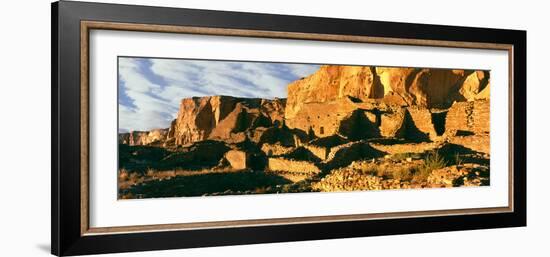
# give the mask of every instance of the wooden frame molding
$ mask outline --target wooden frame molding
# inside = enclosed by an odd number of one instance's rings
[[[232,29],[201,27],[109,22],[92,21],[82,20],[80,24],[80,90],[81,94],[80,117],[80,141],[81,145],[80,158],[81,169],[80,198],[81,209],[80,224],[80,232],[82,236],[90,236],[106,234],[152,232],[180,230],[207,229],[296,224],[303,224],[329,222],[353,221],[424,217],[501,213],[514,212],[514,167],[513,163],[514,138],[513,121],[514,107],[514,86],[513,67],[514,45],[508,44],[413,39],[325,34],[255,30]],[[362,214],[266,219],[204,222],[111,227],[89,227],[90,214],[89,203],[89,77],[89,34],[91,30],[117,30],[146,32],[179,33],[205,35],[271,38],[366,43],[461,48],[507,50],[509,58],[509,181],[508,196],[510,206],[504,207],[461,209],[426,211]]]
[[[515,30],[329,18],[144,6],[67,1],[62,0],[51,5],[51,152],[51,253],[59,256],[219,246],[313,240],[420,233],[513,227],[521,227],[527,225],[526,135],[527,31]],[[147,225],[111,227],[92,227],[91,209],[90,174],[90,135],[90,114],[91,108],[90,89],[90,32],[95,30],[110,30],[144,32],[322,41],[476,49],[491,49],[507,51],[509,72],[509,102],[508,117],[509,134],[508,157],[509,164],[508,205],[499,207],[340,215],[328,216],[290,217],[271,219],[217,221],[171,224],[163,224],[163,219]]]

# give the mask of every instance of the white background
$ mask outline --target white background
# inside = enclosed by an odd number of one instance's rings
[[[548,232],[550,228],[549,185],[550,177],[547,165],[549,140],[547,136],[548,98],[550,94],[547,72],[550,55],[550,36],[546,27],[550,21],[544,1],[531,2],[475,1],[465,0],[451,4],[438,1],[396,1],[392,0],[371,2],[346,0],[332,1],[305,0],[251,1],[238,0],[226,1],[191,0],[187,1],[154,1],[158,4],[195,8],[365,19],[425,23],[523,29],[528,30],[528,189],[528,228],[517,228],[346,239],[223,247],[168,251],[119,254],[118,256],[286,256],[339,256],[343,255],[432,256],[548,256]],[[0,11],[0,24],[2,33],[0,52],[1,79],[0,108],[2,145],[0,155],[1,166],[0,197],[2,202],[0,216],[0,256],[47,256],[49,251],[50,221],[50,47],[50,0],[12,1],[5,4]],[[119,1],[111,2],[132,3],[147,3],[151,1]]]
[[[508,156],[508,55],[506,50],[482,50],[430,47],[332,42],[320,42],[272,39],[155,33],[111,31],[100,30],[90,33],[90,120],[91,128],[90,140],[90,227],[99,227],[180,223],[214,221],[257,219],[411,211],[497,207],[508,206],[508,165],[506,161]],[[239,196],[192,197],[116,201],[117,179],[115,175],[117,168],[117,113],[112,110],[117,108],[117,58],[119,56],[149,56],[175,58],[191,58],[264,61],[396,66],[482,69],[491,71],[491,185],[487,187],[419,190],[391,190],[360,192],[274,194]]]

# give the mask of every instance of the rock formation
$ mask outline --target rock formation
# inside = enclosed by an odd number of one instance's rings
[[[231,167],[238,170],[246,169],[248,167],[247,162],[247,154],[245,151],[235,150],[231,150],[226,153],[224,157],[228,162]]]
[[[244,132],[248,130],[260,127],[266,127],[277,126],[283,123],[285,100],[283,99],[270,100],[262,99],[239,98],[227,96],[212,96],[210,97],[196,97],[183,99],[180,104],[180,108],[177,117],[171,125],[169,135],[173,138],[176,145],[183,145],[202,140],[208,139],[240,141],[244,140]]]
[[[357,160],[381,158],[388,154],[412,153],[423,154],[444,142],[449,142],[475,151],[480,154],[490,154],[489,134],[490,124],[490,95],[489,72],[441,69],[355,66],[333,66],[325,65],[312,75],[288,84],[288,99],[276,99],[242,98],[227,96],[192,97],[181,100],[177,116],[171,123],[169,128],[119,134],[119,143],[131,146],[159,146],[173,152],[158,160],[161,166],[188,167],[194,163],[198,163],[222,169],[271,171],[285,173],[292,180],[351,165]]]
[[[119,143],[131,145],[147,145],[155,143],[161,143],[165,141],[167,137],[168,133],[168,129],[154,129],[149,131],[134,131],[127,133],[119,133]]]
[[[488,93],[482,93],[489,83],[489,73],[485,71],[476,71],[441,69],[385,67],[351,66],[334,66],[326,65],[321,67],[319,71],[307,77],[292,83],[288,86],[287,106],[285,112],[285,119],[293,119],[306,103],[324,103],[347,97],[358,100],[363,102],[368,99],[390,98],[387,102],[403,101],[407,104],[429,108],[448,108],[455,101],[469,101],[477,99],[488,99]]]
[[[383,98],[385,90],[373,68],[366,66],[336,66],[324,65],[317,72],[307,77],[289,84],[288,91],[287,105],[285,111],[285,119],[293,119],[297,113],[301,110],[302,104],[311,103],[324,103],[347,97],[351,97],[361,100],[365,100],[371,98]]]
[[[489,128],[488,108],[490,91],[489,80],[489,72],[460,70],[441,69],[353,66],[338,66],[324,65],[315,74],[288,84],[288,98],[271,100],[220,96],[198,97],[182,99],[176,119],[172,122],[169,129],[140,132],[138,131],[119,135],[119,142],[132,145],[146,145],[155,142],[163,142],[164,146],[186,145],[208,139],[237,143],[250,140],[259,144],[279,144],[285,147],[297,146],[317,137],[342,136],[350,140],[358,140],[378,137],[416,139],[420,141],[434,140],[446,133],[449,135],[468,131],[472,133],[487,133]]]
[[[490,79],[488,71],[453,70],[449,69],[351,66],[335,66],[325,65],[312,75],[288,84],[288,99],[264,99],[221,96],[182,98],[177,116],[171,123],[169,128],[119,133],[119,193],[121,198],[138,198],[152,195],[157,196],[324,191],[370,190],[489,185],[490,145]],[[148,191],[143,188],[155,188]]]

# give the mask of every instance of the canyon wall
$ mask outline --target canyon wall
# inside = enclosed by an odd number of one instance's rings
[[[283,123],[285,99],[266,100],[266,99],[241,98],[226,96],[212,96],[210,97],[196,97],[183,99],[180,104],[180,108],[177,117],[170,127],[170,135],[176,145],[182,145],[206,139],[229,140],[238,140],[243,138],[243,132],[259,127],[265,127],[278,126]]]
[[[134,131],[127,133],[119,133],[118,138],[119,136],[119,143],[131,145],[147,145],[155,143],[160,143],[165,141],[167,137],[168,133],[168,129],[154,129],[149,131]]]
[[[386,67],[350,66],[335,66],[325,65],[311,75],[288,84],[288,99],[278,99],[242,98],[227,96],[214,96],[186,98],[181,101],[178,113],[168,129],[119,134],[119,143],[134,145],[145,145],[161,141],[164,147],[186,145],[205,140],[215,140],[235,144],[251,141],[258,145],[260,150],[265,143],[265,153],[284,152],[290,147],[305,145],[313,139],[337,136],[353,141],[371,138],[396,138],[419,141],[432,141],[444,136],[463,136],[485,134],[489,134],[489,104],[490,88],[488,71]],[[319,153],[319,157],[326,157],[326,153]]]
[[[303,104],[329,102],[340,98],[349,97],[358,101],[365,101],[369,99],[389,98],[385,102],[394,102],[398,99],[409,105],[414,105],[429,108],[448,108],[456,101],[468,101],[480,99],[488,99],[489,71],[477,71],[442,69],[385,67],[351,66],[342,66],[324,65],[317,72],[307,77],[289,84],[288,91],[287,106],[285,110],[285,117],[292,120],[302,108]]]

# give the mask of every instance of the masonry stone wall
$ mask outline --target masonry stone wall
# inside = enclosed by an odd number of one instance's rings
[[[295,149],[294,147],[290,147],[284,146],[280,144],[274,144],[264,143],[261,148],[262,151],[268,156],[276,156],[286,154],[294,150]]]
[[[424,108],[412,107],[407,108],[407,109],[413,124],[419,131],[427,135],[430,139],[434,139],[437,135],[434,125],[432,121],[432,115],[429,109]]]
[[[455,135],[462,132],[468,132],[472,134],[482,134],[489,133],[490,129],[490,104],[488,100],[477,100],[479,101],[461,102],[455,102],[448,111],[445,124],[446,132],[449,135]]]
[[[464,146],[475,151],[487,154],[490,154],[490,137],[487,133],[487,135],[481,135],[463,136],[459,136],[451,137],[449,141],[451,143]]]
[[[448,112],[446,118],[445,125],[446,133],[452,135],[456,134],[457,131],[467,131],[471,132],[471,124],[474,120],[470,119],[473,108],[473,102],[455,102],[451,107]]]
[[[356,109],[356,107],[346,99],[341,99],[343,100],[326,103],[311,103],[305,104],[296,115],[292,119],[288,119],[286,124],[291,128],[296,128],[309,133],[313,132],[316,137],[324,137],[333,135],[337,133],[342,120]]]
[[[404,109],[399,109],[394,111],[388,112],[381,114],[380,122],[380,126],[379,128],[381,136],[386,137],[401,137],[406,132],[404,131],[405,125],[405,113]]]
[[[224,156],[225,158],[229,163],[232,168],[238,170],[246,169],[248,167],[247,160],[247,153],[243,151],[237,150],[229,150]]]
[[[326,160],[330,151],[330,149],[331,148],[327,147],[318,146],[307,144],[303,146],[313,154],[322,160]]]
[[[377,144],[371,143],[371,146],[377,150],[385,152],[389,154],[410,153],[422,153],[427,151],[432,150],[438,146],[438,144],[433,142],[424,142],[420,143],[416,143],[396,144]]]
[[[473,114],[473,131],[479,134],[484,133],[489,133],[490,131],[490,101],[488,100],[480,100],[474,102],[474,106],[472,116]]]
[[[293,182],[296,182],[304,180],[314,175],[313,173],[306,173],[288,172],[283,172],[279,171],[275,173],[279,176],[289,180]]]
[[[314,174],[320,172],[320,170],[315,164],[311,162],[305,161],[292,160],[280,157],[272,157],[268,159],[268,169],[271,171],[295,172],[298,173],[310,173]]]
[[[372,147],[368,142],[362,141],[358,141],[356,142],[352,142],[338,146],[332,147],[327,159],[324,164],[324,168],[328,169],[332,169],[349,165],[351,163],[356,160],[378,158],[384,156],[386,153],[378,150]]]

